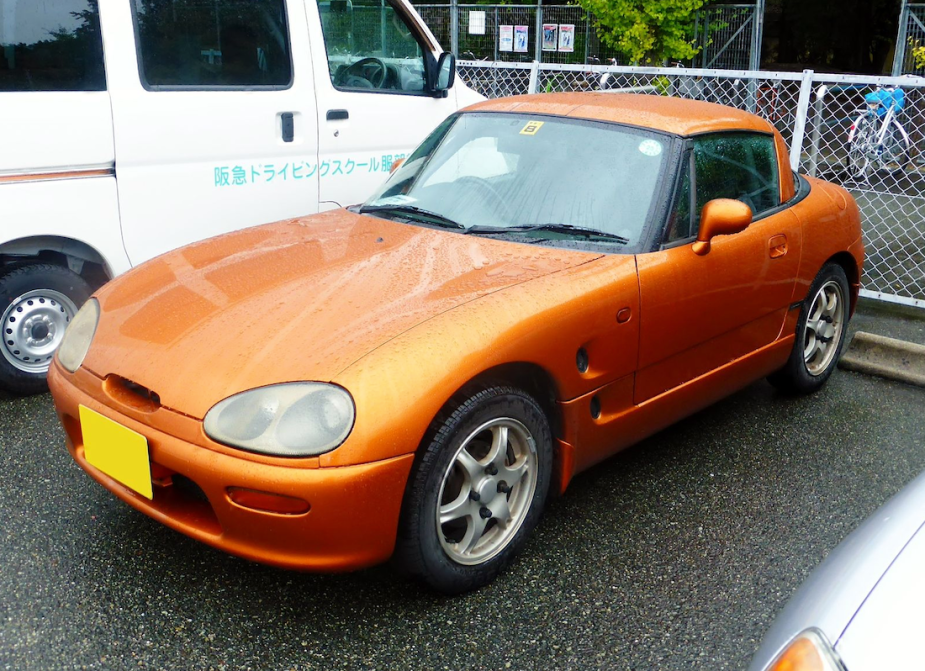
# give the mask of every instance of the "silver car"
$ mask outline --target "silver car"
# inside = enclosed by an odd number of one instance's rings
[[[887,669],[912,669],[925,667],[921,651],[925,620],[925,531],[925,473],[922,473],[846,538],[809,577],[777,618],[752,661],[750,671],[792,670],[797,671],[880,671]]]

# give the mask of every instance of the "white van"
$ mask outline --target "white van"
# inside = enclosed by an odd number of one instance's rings
[[[23,394],[44,389],[44,375],[67,323],[95,286],[169,249],[226,231],[360,202],[385,178],[393,162],[407,154],[449,114],[481,97],[454,80],[455,58],[442,52],[432,34],[407,0],[0,0],[0,309],[3,321],[0,366],[0,387]]]

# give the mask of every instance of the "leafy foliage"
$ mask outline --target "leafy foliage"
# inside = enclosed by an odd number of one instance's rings
[[[580,4],[597,18],[599,37],[622,54],[628,62],[659,64],[666,60],[688,60],[694,57],[699,50],[694,44],[694,23],[697,11],[705,4],[706,0],[579,0]]]

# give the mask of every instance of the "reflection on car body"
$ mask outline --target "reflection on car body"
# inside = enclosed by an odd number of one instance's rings
[[[721,106],[656,96],[553,93],[478,103],[440,125],[365,205],[227,234],[159,257],[103,288],[73,322],[49,378],[72,455],[91,476],[129,504],[184,533],[234,554],[279,566],[315,570],[348,570],[392,559],[437,589],[453,594],[490,582],[522,546],[551,494],[563,492],[574,474],[763,376],[787,391],[817,390],[833,371],[858,293],[863,254],[857,206],[847,192],[818,180],[792,175],[781,135],[759,117]],[[140,447],[131,459],[112,446],[120,440]]]

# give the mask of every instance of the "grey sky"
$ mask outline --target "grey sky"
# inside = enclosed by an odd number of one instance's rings
[[[71,12],[84,11],[88,5],[87,0],[0,0],[0,43],[9,45],[23,42],[28,44],[49,38],[51,32],[61,28],[72,31],[80,22],[71,16]]]

